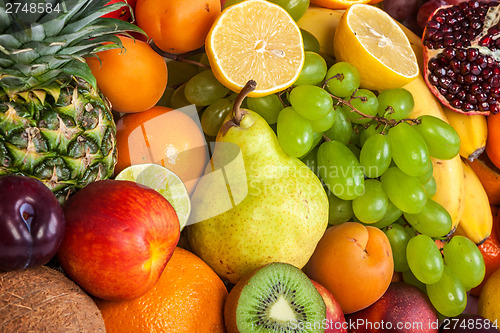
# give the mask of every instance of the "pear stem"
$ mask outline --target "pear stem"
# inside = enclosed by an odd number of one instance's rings
[[[255,90],[257,83],[253,80],[249,80],[242,89],[237,96],[235,100],[233,105],[231,118],[234,123],[239,126],[242,118],[243,117],[243,113],[241,110],[241,105],[243,101],[247,96],[248,94],[254,90]]]

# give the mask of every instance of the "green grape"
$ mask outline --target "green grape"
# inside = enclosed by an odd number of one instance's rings
[[[358,160],[352,151],[345,145],[337,141],[333,140],[324,142],[320,145],[317,155],[318,169],[320,177],[332,193],[343,200],[351,200],[363,194],[364,190],[364,176]]]
[[[426,293],[426,285],[417,279],[411,271],[410,269],[409,269],[402,272],[403,281],[406,283],[418,288],[419,289],[423,292]]]
[[[437,185],[436,181],[434,177],[431,177],[431,178],[428,182],[424,184],[424,187],[426,191],[427,197],[430,198],[434,196],[434,195],[437,191]]]
[[[280,111],[277,122],[277,137],[280,145],[284,152],[290,156],[297,157],[302,156],[308,152],[312,145],[313,141],[313,132],[310,123],[296,112],[293,107],[287,107]]]
[[[388,199],[388,204],[387,208],[386,213],[383,218],[376,222],[371,225],[381,229],[386,227],[400,219],[402,215],[402,211],[398,208]]]
[[[199,106],[204,106],[209,105],[222,98],[228,94],[230,90],[219,82],[215,77],[212,71],[204,71],[197,74],[187,81],[185,89],[185,96],[188,101],[192,104]]]
[[[189,63],[171,60],[168,60],[167,63],[168,74],[168,78],[167,87],[176,87],[188,81],[192,77],[198,73],[197,66]]]
[[[360,84],[360,76],[359,72],[356,67],[349,63],[345,62],[337,62],[330,67],[327,72],[326,77],[326,88],[329,92],[338,97],[345,98],[349,97],[359,88]]]
[[[423,210],[427,200],[427,196],[423,184],[416,177],[412,177],[404,173],[397,167],[389,167],[384,174],[380,177],[384,189],[389,199],[397,207],[402,211],[412,214],[415,214]]]
[[[306,30],[302,29],[300,29],[302,35],[304,47],[304,51],[309,51],[319,53],[320,51],[320,46],[319,42],[315,36],[313,34]]]
[[[231,111],[233,107],[233,103],[227,98],[223,98],[208,106],[203,112],[200,120],[202,129],[206,135],[215,137],[219,131],[220,128],[225,118]]]
[[[446,209],[440,204],[432,199],[428,199],[422,211],[414,214],[404,213],[402,214],[408,222],[410,224],[419,232],[427,235],[431,237],[441,237],[446,235],[452,230],[452,222],[451,217]]]
[[[320,142],[322,142],[323,136],[323,134],[322,133],[314,132],[312,133],[313,139],[312,144],[310,149],[303,155],[298,158],[301,159],[307,155],[308,154],[315,148],[317,147]]]
[[[368,223],[374,223],[383,218],[387,210],[388,204],[388,198],[382,187],[382,185],[378,179],[366,179],[364,185],[364,194],[352,200],[352,207],[354,214],[361,222]]]
[[[169,87],[167,86],[162,96],[158,102],[157,101],[156,105],[161,106],[169,107],[170,105],[171,98],[175,90],[173,87]]]
[[[359,161],[360,154],[361,150],[358,146],[352,143],[348,143],[346,146],[352,151],[358,160]]]
[[[170,99],[170,104],[169,106],[174,109],[178,109],[192,104],[185,97],[185,88],[187,83],[185,83],[180,86],[176,88],[172,95]]]
[[[409,117],[414,107],[414,100],[412,94],[407,90],[403,88],[397,88],[393,89],[389,89],[383,90],[379,93],[378,98],[379,104],[378,111],[378,115],[387,119],[393,119],[398,121],[403,119]]]
[[[333,101],[330,95],[323,89],[317,86],[309,85],[299,85],[292,89],[289,95],[289,100],[291,105],[300,115],[309,120],[318,120],[326,116],[332,109],[333,105]]]
[[[370,178],[378,178],[388,169],[391,162],[391,150],[387,136],[382,134],[374,134],[367,138],[365,144],[362,146],[359,159],[360,163],[364,170],[365,175]]]
[[[327,67],[325,59],[319,54],[311,51],[306,51],[305,54],[304,64],[300,74],[297,80],[295,81],[294,86],[303,85],[317,85],[321,83],[325,77],[327,71]]]
[[[418,177],[420,181],[424,184],[426,184],[433,176],[433,165],[431,159],[429,159],[429,161],[428,166],[424,175]]]
[[[365,115],[372,116],[376,116],[378,107],[378,100],[376,95],[372,91],[365,89],[359,89],[355,91],[350,100],[351,105],[357,110]],[[369,123],[372,119],[364,116],[352,110],[346,113],[347,117],[354,123],[360,124],[364,124]]]
[[[317,163],[317,152],[319,147],[317,146],[312,149],[305,155],[300,158],[301,161],[318,177],[319,177]]]
[[[415,128],[423,138],[427,145],[430,156],[440,159],[448,160],[454,157],[459,153],[460,145],[460,137],[454,128],[446,122],[436,117],[428,115],[424,115],[417,118],[421,122],[415,126]]]
[[[441,279],[435,283],[426,285],[427,294],[432,304],[437,311],[443,315],[449,317],[453,317],[459,315],[464,311],[467,304],[467,294],[459,279],[449,267],[445,264]]]
[[[404,121],[395,126],[389,131],[388,136],[392,154],[392,158],[396,165],[405,173],[411,176],[419,177],[425,174],[429,166],[429,162],[430,158],[428,148],[423,138],[414,127]]]
[[[328,130],[333,126],[335,118],[335,114],[333,113],[339,112],[332,107],[331,111],[324,117],[318,120],[310,120],[311,125],[314,132],[318,133],[322,133]]]
[[[398,272],[409,270],[409,267],[406,256],[406,251],[407,245],[411,237],[406,231],[404,227],[396,223],[391,225],[384,231],[391,245],[392,252],[393,254],[394,270]]]
[[[359,147],[361,146],[360,143],[360,134],[362,131],[362,125],[356,124],[352,124],[352,132],[351,137],[349,143],[350,143]],[[344,106],[342,109],[345,113],[344,109],[345,109]]]
[[[310,2],[309,0],[268,0],[280,6],[286,10],[292,17],[296,22],[304,15],[309,6]]]
[[[444,244],[443,251],[444,260],[446,264],[454,273],[458,278],[465,289],[465,290],[469,290],[477,286],[482,282],[485,275],[485,266],[484,259],[476,244],[467,238],[463,236],[456,235],[451,238],[449,242]]]
[[[423,283],[428,284],[432,284],[438,282],[441,278],[443,274],[444,264],[442,256],[437,246],[432,238],[424,234],[419,234],[409,240],[406,248],[407,260],[410,269],[417,279]]]
[[[342,111],[340,106],[334,105],[334,118],[332,127],[325,131],[324,135],[331,140],[335,140],[340,142],[344,144],[348,144],[350,142],[352,134],[352,126],[350,122],[347,118],[344,112]]]
[[[353,217],[353,213],[352,200],[344,200],[337,197],[332,193],[330,192],[328,193],[329,207],[329,218],[328,223],[331,225],[337,225],[349,221]]]
[[[284,108],[277,94],[272,94],[267,96],[259,97],[248,97],[246,98],[248,109],[254,111],[260,115],[266,120],[268,124],[273,124],[277,122],[278,114]]]
[[[384,125],[372,121],[372,123],[367,123],[368,127],[364,128],[360,133],[360,145],[362,148],[367,138],[375,134],[383,134],[387,135],[388,130],[389,128],[384,126]]]

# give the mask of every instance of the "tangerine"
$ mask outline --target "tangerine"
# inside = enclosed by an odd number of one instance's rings
[[[208,32],[216,18],[221,13],[221,5],[220,0],[171,0],[167,1],[161,0],[138,0],[136,4],[135,13],[137,21],[137,25],[144,30],[153,41],[157,47],[166,52],[173,53],[183,53],[195,50],[203,46]]]
[[[491,114],[487,117],[487,121],[488,135],[486,143],[486,152],[489,158],[494,165],[498,168],[500,168],[500,113],[495,114]]]
[[[124,301],[111,301],[95,300],[103,316],[107,332],[112,333],[116,332],[120,333],[181,332],[191,333],[196,332],[225,332],[223,314],[224,303],[228,292],[222,280],[207,264],[194,254],[184,249],[177,247],[155,286],[145,294],[132,300]]]
[[[487,194],[489,201],[491,205],[500,205],[500,169],[493,164],[486,153],[483,153],[477,158],[472,161],[468,160],[469,159],[465,160],[475,172],[484,188]]]
[[[485,265],[485,275],[481,284],[470,291],[471,295],[479,296],[482,290],[484,285],[493,272],[500,268],[500,241],[498,235],[498,225],[500,221],[499,215],[495,215],[494,226],[490,235],[482,244],[478,246],[479,249],[483,257]],[[495,207],[492,207],[492,210],[495,210]]]
[[[117,122],[116,142],[117,146],[117,163],[115,167],[115,175],[130,165],[149,163],[155,163],[163,166],[174,172],[183,182],[191,196],[199,177],[203,174],[208,158],[208,151],[203,133],[198,123],[185,112],[161,106],[156,106],[144,112],[124,114]]]
[[[167,66],[164,58],[157,53],[145,42],[127,37],[119,36],[123,46],[123,50],[119,48],[97,52],[97,57],[91,57],[87,58],[87,63],[96,79],[98,87],[111,103],[114,111],[125,113],[132,113],[145,111],[152,107],[160,100],[167,85],[168,76]]]

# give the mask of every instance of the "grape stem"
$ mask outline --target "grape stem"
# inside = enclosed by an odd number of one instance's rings
[[[351,100],[355,98],[361,99],[362,101],[366,101],[366,97],[362,96],[354,96],[354,92],[349,100],[345,100],[331,94],[329,95],[333,98],[338,101],[337,105],[343,104],[350,108],[352,112],[355,112],[360,115],[364,118],[372,119],[385,126],[393,127],[400,123],[409,121],[415,124],[419,124],[421,122],[419,119],[409,118],[405,118],[400,120],[390,119],[380,116],[374,116],[368,115],[358,110],[352,105]],[[393,107],[389,107],[385,114],[390,114]]]
[[[155,44],[153,40],[152,39],[149,43],[153,50],[161,56],[165,58],[170,59],[175,61],[187,63],[202,67],[208,68],[211,67],[207,65],[197,61],[192,60],[187,58],[194,55],[204,53],[205,51],[204,46],[199,48],[198,49],[183,53],[178,53],[180,54],[166,52],[161,49]]]

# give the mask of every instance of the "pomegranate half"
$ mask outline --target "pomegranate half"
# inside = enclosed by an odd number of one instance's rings
[[[422,38],[424,49],[424,78],[430,90],[445,106],[457,112],[469,114],[492,114],[500,112],[500,3],[496,1],[479,1],[473,0],[454,5],[440,7],[431,16],[426,24]]]

